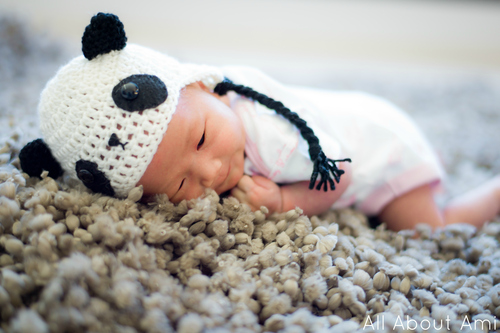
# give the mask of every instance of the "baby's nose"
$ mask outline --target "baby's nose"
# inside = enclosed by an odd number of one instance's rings
[[[221,169],[222,163],[219,159],[212,159],[204,161],[200,167],[199,171],[200,173],[200,181],[203,187],[207,188],[211,188],[215,181],[218,177],[220,173]]]

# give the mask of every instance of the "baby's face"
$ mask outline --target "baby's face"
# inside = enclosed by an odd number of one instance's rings
[[[244,161],[245,132],[241,121],[230,108],[228,97],[222,97],[210,92],[200,82],[187,86],[181,93],[178,105],[166,132],[152,160],[138,184],[143,186],[145,195],[166,193],[170,200],[175,203],[200,196],[208,188],[215,190],[219,194],[234,188],[243,175]]]

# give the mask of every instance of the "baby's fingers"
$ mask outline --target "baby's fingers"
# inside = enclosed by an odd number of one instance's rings
[[[244,202],[244,200],[246,197],[246,193],[237,187],[236,187],[231,190],[231,195],[236,198],[241,202]]]
[[[239,181],[236,188],[242,191],[247,193],[251,191],[255,185],[255,183],[251,177],[247,175],[243,175],[243,176]]]
[[[231,195],[237,199],[242,203],[248,204],[251,208],[253,210],[257,209],[251,204],[248,194],[244,191],[237,187],[236,187],[231,190]]]

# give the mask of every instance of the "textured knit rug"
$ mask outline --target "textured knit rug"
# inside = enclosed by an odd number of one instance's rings
[[[48,78],[68,59],[62,47],[45,37],[33,34],[17,21],[1,17],[0,27],[0,182],[0,332],[320,332],[495,331],[500,327],[500,220],[492,221],[479,230],[466,225],[454,225],[434,232],[422,224],[416,231],[390,232],[382,226],[370,228],[364,215],[349,209],[329,212],[323,216],[306,218],[299,209],[265,218],[265,209],[254,213],[232,198],[220,198],[212,191],[199,199],[174,205],[161,195],[151,204],[140,204],[141,188],[134,189],[127,199],[120,200],[90,193],[79,184],[49,178],[31,179],[19,171],[18,151],[26,142],[37,137],[36,105],[39,93]],[[364,89],[388,97],[410,111],[437,147],[450,174],[450,193],[457,193],[500,171],[499,133],[500,91],[497,81],[485,76],[468,76],[440,81],[435,78],[344,76],[339,74],[334,81],[317,79],[323,87]]]

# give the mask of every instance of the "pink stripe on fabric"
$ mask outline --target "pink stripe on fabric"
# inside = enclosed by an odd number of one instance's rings
[[[269,175],[268,178],[271,179],[275,179],[280,176],[284,169],[286,165],[286,163],[289,159],[292,153],[297,149],[298,145],[298,140],[292,148],[289,147],[290,144],[285,144],[280,148],[277,151],[278,159],[273,166],[272,171],[269,171]],[[282,155],[286,153],[287,155],[285,156]]]
[[[392,179],[372,192],[358,207],[362,212],[368,215],[376,215],[388,204],[394,199],[409,191],[425,184],[430,184],[433,186],[438,186],[441,181],[440,175],[436,171],[436,169],[428,165],[421,165],[402,174]]]
[[[247,157],[258,170],[261,175],[266,177],[269,178],[270,170],[269,170],[259,154],[257,145],[247,136],[246,138],[245,151]]]
[[[335,209],[345,208],[353,205],[356,201],[357,197],[353,194],[348,197],[338,199],[334,204],[333,207]]]

